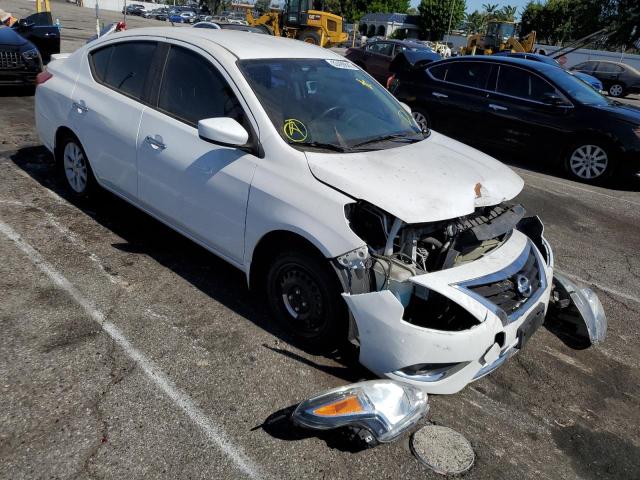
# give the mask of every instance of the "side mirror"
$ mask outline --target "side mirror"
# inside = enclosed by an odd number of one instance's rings
[[[244,146],[248,142],[249,136],[248,132],[242,125],[232,118],[228,117],[220,117],[216,118],[209,118],[198,121],[198,134],[203,140],[226,146],[233,146],[237,147]]]
[[[18,29],[23,30],[25,30],[31,28],[33,25],[34,27],[34,22],[32,22],[26,19],[20,19],[18,22]]]
[[[554,93],[545,93],[542,98],[543,98],[544,103],[551,106],[567,106],[567,104],[566,100],[562,97]]]
[[[412,114],[412,111],[410,106],[402,102],[399,102],[400,104],[404,109],[407,113]]]

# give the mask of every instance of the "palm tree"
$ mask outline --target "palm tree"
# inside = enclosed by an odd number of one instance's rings
[[[499,6],[498,4],[483,4],[482,7],[486,13],[487,14],[492,14],[496,12]]]
[[[512,6],[506,5],[498,12],[502,20],[512,22],[515,20],[515,16],[517,12],[517,8],[516,6]]]

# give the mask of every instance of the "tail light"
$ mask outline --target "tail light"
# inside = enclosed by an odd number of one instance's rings
[[[395,74],[394,74],[389,77],[388,78],[386,84],[386,88],[389,89],[391,88],[392,83],[395,79]]]
[[[37,74],[36,79],[36,85],[40,85],[44,83],[53,77],[53,75],[49,72],[45,70]]]

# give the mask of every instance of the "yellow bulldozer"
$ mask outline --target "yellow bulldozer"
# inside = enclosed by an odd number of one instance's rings
[[[520,38],[516,37],[516,24],[512,22],[492,20],[488,22],[486,33],[480,33],[467,37],[467,46],[462,48],[462,54],[467,55],[485,54],[489,55],[496,52],[508,50],[512,52],[517,52],[528,53],[533,52],[537,33],[533,31]]]
[[[313,9],[312,0],[286,0],[283,11],[273,10],[254,19],[252,8],[247,8],[246,19],[249,25],[265,28],[274,35],[297,39],[305,42],[327,47],[346,42],[347,38],[347,33],[343,31],[343,19],[338,15],[323,11]]]

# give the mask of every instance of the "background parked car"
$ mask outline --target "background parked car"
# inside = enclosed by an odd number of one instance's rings
[[[264,34],[271,34],[269,29],[251,26],[232,23],[215,22],[207,21],[199,22],[193,25],[194,29],[195,28],[222,29],[244,31],[253,33]]]
[[[143,14],[146,10],[144,6],[145,5],[137,4],[131,4],[126,6],[126,10],[125,8],[122,9],[122,13],[124,14],[136,16],[142,16]]]
[[[561,68],[565,68],[556,60],[548,56],[534,53],[510,52],[498,52],[493,55],[501,56],[505,56],[524,59],[533,61],[537,61],[549,64]],[[598,92],[603,92],[603,85],[601,81],[595,77],[579,71],[572,71],[566,70],[588,84]]]
[[[146,11],[141,15],[145,18],[151,18],[163,21],[166,21],[168,14],[169,9],[167,8],[160,8],[149,11]]]
[[[39,51],[34,44],[21,36],[11,28],[4,26],[0,26],[0,85],[34,85],[37,74],[41,72],[42,68],[42,62]]]
[[[399,72],[391,90],[399,100],[411,106],[415,120],[425,128],[429,127],[465,142],[483,147],[506,149],[530,153],[536,160],[548,158],[558,160],[572,178],[587,182],[596,182],[604,179],[623,166],[632,169],[634,174],[640,170],[640,109],[607,99],[565,71],[545,63],[498,56],[482,57],[464,56],[431,63],[427,68]]]
[[[346,51],[346,57],[371,75],[379,82],[384,85],[391,74],[389,68],[391,62],[395,57],[399,53],[407,50],[432,52],[426,45],[417,42],[398,40],[380,40],[367,43],[364,47],[350,48]],[[433,61],[441,58],[437,53],[433,52]]]
[[[175,23],[196,23],[197,17],[195,13],[191,11],[183,11],[181,12],[172,14],[168,18],[169,21]]]
[[[54,25],[50,12],[42,12],[33,14],[21,19],[12,27],[15,32],[35,45],[39,52],[44,64],[48,63],[52,54],[60,53],[60,31],[57,25]]]
[[[629,65],[620,62],[602,61],[597,61],[593,60],[578,64],[570,68],[571,71],[581,72],[595,77],[602,81],[605,90],[613,97],[623,97],[631,93],[640,93],[640,71]]]

